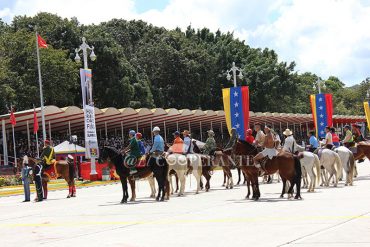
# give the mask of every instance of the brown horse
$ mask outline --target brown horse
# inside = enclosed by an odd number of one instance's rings
[[[271,175],[279,171],[281,177],[283,182],[283,187],[282,192],[280,197],[283,198],[285,193],[286,183],[288,180],[290,183],[290,187],[288,191],[289,199],[293,194],[293,189],[295,184],[297,190],[296,194],[295,199],[301,199],[300,191],[301,175],[301,167],[300,163],[299,158],[289,153],[285,152],[280,152],[277,156],[270,160],[270,159],[267,160],[265,165],[266,175]],[[257,148],[247,142],[240,140],[238,140],[234,146],[232,152],[240,161],[242,171],[246,174],[247,178],[247,186],[249,182],[252,184],[253,194],[253,199],[258,200],[260,195],[258,180],[259,171],[253,164],[253,157],[258,154]],[[248,188],[248,193],[247,198],[249,195],[249,185]]]
[[[63,160],[58,160],[60,161],[56,161],[51,165],[43,171],[42,182],[44,193],[44,199],[47,199],[48,190],[47,187],[47,183],[52,179],[56,179],[60,177],[62,177],[67,183],[69,188],[69,192],[67,198],[74,197],[76,197],[76,190],[74,176],[75,173],[73,164],[69,164],[67,161]],[[32,168],[41,161],[38,160],[33,158],[29,158],[29,164]]]
[[[214,166],[212,166],[211,157],[207,155],[203,155],[201,156],[202,168],[202,176],[205,177],[206,181],[206,182],[205,186],[203,184],[202,180],[200,180],[200,184],[202,191],[204,187],[205,187],[205,191],[208,192],[209,192],[210,186],[210,181],[214,168]],[[202,153],[200,148],[197,145],[195,140],[193,140],[193,149],[194,153],[200,154]]]
[[[354,156],[355,160],[358,160],[366,158],[370,159],[370,142],[359,142],[357,145],[357,153],[354,153]]]

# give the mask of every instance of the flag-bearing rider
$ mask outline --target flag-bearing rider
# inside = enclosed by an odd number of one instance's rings
[[[43,150],[41,154],[42,167],[41,176],[43,176],[45,170],[48,170],[50,167],[55,161],[55,153],[54,149],[51,144],[50,142],[51,141],[46,139],[44,142],[44,146]],[[42,180],[43,194],[43,199],[47,199],[48,192],[47,183],[46,181]]]
[[[263,143],[259,143],[264,149],[263,151],[257,154],[254,158],[254,164],[257,168],[261,169],[261,177],[266,171],[265,172],[264,161],[262,167],[260,163],[261,162],[263,158],[267,156],[270,160],[278,154],[277,148],[276,150],[275,145],[275,140],[273,135],[271,131],[271,127],[270,125],[266,125],[264,131],[265,129],[265,136],[264,141]]]

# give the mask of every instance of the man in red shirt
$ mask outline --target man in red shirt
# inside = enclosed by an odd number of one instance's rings
[[[253,133],[252,129],[248,129],[246,132],[246,139],[245,139],[248,143],[253,144],[254,140]]]

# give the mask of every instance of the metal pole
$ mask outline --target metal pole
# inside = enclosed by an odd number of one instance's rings
[[[123,141],[124,137],[123,134],[124,136],[123,131],[123,123],[121,120],[121,137]]]
[[[202,138],[202,123],[200,120],[200,140],[203,141]]]
[[[191,132],[191,125],[189,120],[188,124],[189,132]]]
[[[14,167],[17,167],[17,155],[16,151],[15,136],[14,129],[14,125],[12,125],[12,132],[13,142],[14,158]]]
[[[152,144],[153,142],[153,137],[152,133],[153,127],[153,123],[151,120],[150,125],[151,138]]]
[[[2,129],[3,143],[3,147],[4,161],[4,165],[7,166],[8,166],[8,159],[7,142],[7,138],[5,125],[5,121],[3,118],[2,123]]]
[[[72,135],[71,132],[71,122],[69,120],[68,125],[69,135],[71,136]]]
[[[36,131],[35,135],[36,133],[36,144],[37,158],[39,158],[39,145],[38,138],[38,134]]]
[[[167,136],[166,125],[165,121],[163,122],[164,128],[164,137],[166,144],[167,142]]]
[[[107,127],[107,123],[105,120],[105,139],[108,140],[108,136]]]
[[[51,124],[50,120],[48,124],[49,126],[49,139],[51,140],[52,139],[51,132]]]
[[[279,122],[280,128],[280,135],[282,132],[282,124],[283,123]]]
[[[221,137],[223,141],[223,123],[222,120],[220,125],[221,133]]]
[[[178,128],[175,130],[179,131],[179,124],[177,120],[176,124],[176,128]]]
[[[136,132],[140,131],[139,130],[138,120],[137,122],[136,120]]]
[[[29,126],[29,122],[27,119],[27,134],[28,148],[28,152],[30,149],[30,145],[31,147],[30,140],[30,133]]]
[[[236,76],[236,69],[235,62],[233,62],[232,65],[233,79],[234,83],[234,87],[237,87]]]
[[[36,30],[36,44],[38,68],[39,82],[40,97],[40,101],[42,120],[42,126],[43,136],[43,140],[46,140],[46,130],[45,123],[44,106],[44,102],[42,85],[41,70],[40,59],[38,41],[38,34]]]
[[[210,125],[210,129],[213,130],[213,122],[211,121]]]

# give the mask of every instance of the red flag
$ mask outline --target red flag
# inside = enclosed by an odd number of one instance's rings
[[[11,110],[10,117],[10,122],[14,127],[16,124],[16,119],[13,111],[13,107]]]
[[[38,45],[38,47],[41,48],[47,48],[48,46],[45,40],[38,34],[37,37],[38,41],[37,39]]]
[[[34,128],[33,133],[36,134],[37,133],[39,128],[37,116],[35,109],[34,110],[34,123],[33,124]]]

